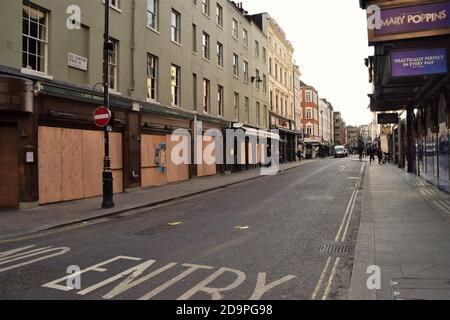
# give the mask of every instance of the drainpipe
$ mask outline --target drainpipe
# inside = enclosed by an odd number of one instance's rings
[[[131,65],[130,63],[131,69],[131,85],[129,89],[129,95],[131,96],[132,94],[135,90],[135,83],[136,85],[135,78],[135,61],[136,43],[135,32],[136,12],[136,0],[132,0],[132,15],[131,19],[132,19],[131,40]]]

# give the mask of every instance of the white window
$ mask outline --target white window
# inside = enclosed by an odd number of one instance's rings
[[[260,49],[259,42],[255,40],[255,56],[258,60],[260,56]]]
[[[307,108],[306,111],[306,119],[311,120],[312,118],[312,112],[311,108]]]
[[[312,127],[311,125],[307,125],[306,130],[306,134],[310,136],[311,136],[313,132],[312,131]]]
[[[44,73],[47,73],[48,53],[48,14],[40,9],[34,7],[26,3],[23,7],[23,18],[22,22],[23,26],[22,31],[23,29],[22,39],[23,43],[22,54],[22,67]]]
[[[110,42],[112,43],[112,49],[109,55],[108,63],[109,67],[109,88],[113,90],[117,90],[117,77],[118,71],[117,73],[118,65],[118,41],[115,40],[110,38]]]
[[[158,17],[159,11],[158,13],[159,6],[159,0],[147,0],[147,26],[155,30],[158,30],[158,25],[159,21]]]
[[[150,54],[148,54],[147,59],[147,97],[152,100],[157,100],[158,75],[158,59],[157,57]]]
[[[109,3],[110,3],[110,7],[114,8],[118,10],[120,10],[120,0],[110,0]]]
[[[256,70],[256,90],[260,91],[259,90],[261,89],[261,85],[260,72],[257,68]]]
[[[203,79],[203,110],[206,114],[207,113],[209,112],[210,100],[210,81],[206,79]]]
[[[312,102],[312,92],[310,91],[306,91],[306,102]]]
[[[267,52],[265,47],[262,47],[262,55],[263,63],[266,64],[267,62]]]
[[[180,67],[176,66],[177,65],[172,65],[171,68],[171,91],[172,105],[175,106],[180,106]]]
[[[234,95],[234,119],[238,121],[239,121],[239,94],[235,92]]]
[[[245,29],[243,29],[243,38],[244,46],[247,47],[248,47],[249,42],[248,41],[248,31]]]
[[[218,115],[220,116],[224,116],[224,87],[219,85],[218,88]]]
[[[217,64],[218,66],[223,68],[224,64],[223,51],[223,45],[219,42],[217,42],[216,52],[217,56]]]
[[[202,46],[203,58],[209,60],[210,60],[210,37],[207,33],[203,32],[202,37]]]
[[[244,77],[244,81],[248,83],[249,81],[249,65],[247,61],[244,61],[243,68]]]
[[[233,54],[233,75],[237,77],[239,77],[239,58],[237,54]]]
[[[234,37],[237,41],[239,37],[238,33],[239,33],[238,23],[237,20],[233,19],[232,22],[232,31],[233,39]]]
[[[218,4],[217,3],[216,12],[216,23],[221,27],[223,27],[223,7]]]
[[[177,11],[173,10],[172,9],[171,16],[171,40],[174,42],[179,43],[181,42],[180,31],[180,23],[181,17],[179,13]]]
[[[263,93],[266,94],[267,92],[267,79],[266,75],[263,75]]]
[[[202,0],[202,12],[208,16],[210,15],[210,0]]]

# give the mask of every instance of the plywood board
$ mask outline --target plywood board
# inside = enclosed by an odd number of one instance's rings
[[[123,146],[122,135],[123,134],[114,132],[109,134],[110,144],[110,149],[111,167],[113,170],[118,169],[122,169],[123,167]]]
[[[204,162],[204,160],[203,159],[203,164],[199,165],[197,165],[197,176],[202,177],[207,176],[216,175],[217,171],[216,168],[216,163],[210,165]],[[214,138],[210,141],[203,141],[203,156],[204,154],[206,149],[211,143],[215,144],[215,140]],[[214,157],[215,153],[215,145],[212,150],[212,154]]]
[[[121,170],[113,170],[113,192],[116,193],[121,193],[124,191],[123,184],[123,171]]]
[[[180,145],[182,148],[182,150],[190,150],[191,145],[189,139],[183,139],[184,143],[185,142],[183,146],[181,146],[182,142],[171,142],[171,135],[166,135],[167,150],[166,154],[167,160],[166,158],[167,172],[167,180],[169,183],[189,180],[189,162],[186,164],[174,164],[172,157],[172,151],[175,146]],[[183,159],[186,155],[182,151],[179,156]]]
[[[39,170],[38,168],[39,176],[39,200],[40,204],[45,204],[59,202],[63,201],[62,186],[62,128],[45,127],[41,126],[38,130],[38,144]]]
[[[83,167],[84,195],[85,198],[98,196],[102,194],[102,182],[103,160],[104,155],[103,144],[103,132],[99,131],[91,131],[83,130],[82,134],[83,144]]]
[[[66,201],[84,198],[83,171],[83,146],[82,131],[73,129],[62,129],[62,138],[61,142],[62,148],[62,200]]]
[[[159,186],[167,184],[167,173],[161,173],[159,169],[156,167],[155,158],[157,147],[160,143],[166,142],[166,136],[150,135],[142,135],[141,140],[141,157],[142,167],[141,171],[142,179],[142,187],[148,187]],[[167,162],[163,153],[161,160],[163,163]]]

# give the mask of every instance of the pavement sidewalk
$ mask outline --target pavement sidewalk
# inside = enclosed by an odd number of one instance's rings
[[[403,171],[392,165],[367,165],[364,184],[362,218],[358,238],[349,299],[354,300],[445,300],[450,299],[450,194],[441,191],[421,178]],[[370,275],[367,271],[368,266],[379,266],[381,273],[381,290],[368,290],[367,281]]]
[[[42,231],[104,217],[112,216],[129,211],[152,206],[232,185],[262,177],[260,168],[237,173],[199,178],[195,178],[188,181],[171,184],[159,187],[143,189],[139,191],[117,194],[113,197],[116,205],[113,209],[100,209],[102,198],[98,197],[41,206],[37,208],[22,210],[0,211],[0,240],[15,238],[33,234]],[[313,162],[315,160],[304,160],[300,162],[281,164],[280,171],[290,170]]]

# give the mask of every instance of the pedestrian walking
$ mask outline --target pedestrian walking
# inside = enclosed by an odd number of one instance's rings
[[[368,152],[368,154],[370,158],[370,166],[375,160],[375,149],[373,147],[369,147]]]
[[[383,156],[383,152],[381,148],[378,148],[377,153],[378,158],[379,162],[379,166],[380,165],[382,164]]]

